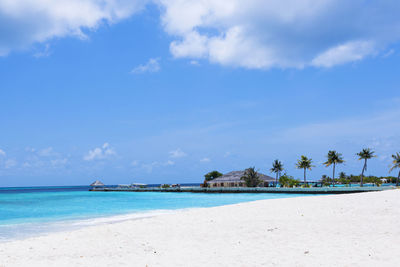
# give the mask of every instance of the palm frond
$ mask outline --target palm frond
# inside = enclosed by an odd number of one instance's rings
[[[298,161],[296,165],[296,168],[301,169],[306,169],[310,170],[313,169],[311,168],[316,166],[312,165],[312,159],[307,157],[303,155],[302,155],[300,159]]]
[[[333,164],[340,164],[345,162],[341,153],[339,153],[334,150],[330,150],[327,155],[327,161],[324,163],[323,164],[327,167]]]
[[[270,170],[271,172],[275,172],[275,173],[283,171],[283,166],[282,162],[277,159],[273,162],[272,167]]]
[[[375,153],[376,152],[369,148],[364,148],[364,149],[355,155],[359,156],[359,160],[364,159],[370,159],[374,157],[376,157]]]
[[[392,163],[393,164],[390,170],[388,171],[390,172],[397,168],[400,168],[400,154],[398,151],[397,153],[392,155],[393,160]]]

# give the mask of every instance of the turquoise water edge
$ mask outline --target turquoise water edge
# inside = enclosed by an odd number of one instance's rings
[[[218,206],[265,199],[285,198],[303,196],[299,194],[217,194],[183,193],[135,192],[89,192],[86,187],[38,187],[34,188],[0,188],[0,241],[8,240],[45,232],[74,228],[85,225],[92,225],[98,223],[110,222],[130,218],[138,218],[180,209]]]

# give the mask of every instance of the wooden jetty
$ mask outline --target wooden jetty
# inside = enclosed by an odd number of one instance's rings
[[[354,187],[318,187],[302,188],[298,187],[294,188],[286,188],[264,187],[248,188],[250,187],[214,187],[210,188],[198,187],[191,187],[169,188],[150,187],[144,188],[129,188],[107,187],[92,188],[90,191],[113,192],[177,192],[200,193],[275,193],[298,194],[339,194],[356,193],[369,192],[380,191],[392,189],[396,187],[390,186],[384,186],[379,187],[375,186],[371,187]]]

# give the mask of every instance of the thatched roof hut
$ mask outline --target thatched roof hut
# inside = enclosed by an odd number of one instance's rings
[[[105,185],[100,181],[97,180],[90,185],[90,186],[95,187],[101,187]]]
[[[207,182],[210,186],[217,186],[215,185],[222,186],[242,186],[243,183],[244,185],[244,181],[240,178],[244,176],[245,172],[245,170],[241,170],[243,171],[233,171],[225,174],[217,178]],[[275,178],[269,176],[261,173],[258,173],[259,177],[259,179],[263,181],[265,183],[274,182]]]

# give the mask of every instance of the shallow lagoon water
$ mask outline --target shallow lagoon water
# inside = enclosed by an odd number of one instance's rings
[[[87,187],[36,187],[31,188],[0,188],[0,241],[33,234],[69,228],[73,228],[100,223],[104,223],[134,218],[139,218],[181,209],[218,206],[265,199],[271,199],[304,196],[300,194],[213,194],[191,193],[129,192],[89,192]]]

